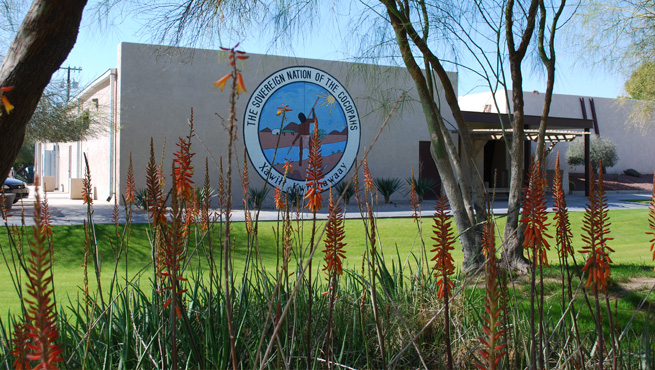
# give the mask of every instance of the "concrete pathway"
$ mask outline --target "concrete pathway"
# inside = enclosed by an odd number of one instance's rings
[[[47,196],[53,225],[81,225],[87,217],[87,206],[80,200],[70,200],[68,193],[50,192]],[[621,192],[607,193],[609,209],[642,209],[647,208],[651,193]],[[33,188],[30,197],[14,205],[7,218],[7,224],[12,225],[33,225],[33,209],[35,198]],[[411,217],[412,213],[409,202],[404,203],[380,204],[375,211],[378,218]],[[96,224],[112,224],[113,220],[114,203],[101,200],[96,200],[92,206],[93,214],[93,219]],[[587,200],[582,192],[576,192],[566,198],[567,204],[570,211],[584,211]],[[434,212],[433,201],[426,201],[421,204],[422,217],[432,217]],[[259,220],[276,220],[278,216],[277,210],[265,209],[259,213]],[[494,203],[494,214],[503,214],[507,212],[507,200],[499,200]],[[134,211],[133,218],[133,223],[148,223],[148,217],[145,211]],[[345,210],[346,218],[357,218],[361,217],[359,210],[351,203]],[[234,221],[243,221],[245,217],[242,209],[235,209],[232,213]],[[119,205],[119,222],[124,223],[125,219],[124,208]],[[324,207],[323,211],[319,213],[319,218],[323,219],[327,218],[327,207]],[[305,212],[302,216],[306,219],[311,218],[311,214]],[[549,199],[548,208],[552,209],[552,199]],[[634,202],[641,200],[645,203]]]

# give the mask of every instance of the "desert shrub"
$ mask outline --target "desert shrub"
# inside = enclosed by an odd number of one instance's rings
[[[412,176],[406,179],[407,183],[411,190],[412,180],[414,181],[415,191],[419,199],[419,202],[422,202],[427,191],[428,192],[433,192],[432,188],[434,187],[435,181],[431,179],[424,178],[412,179]]]
[[[383,195],[385,204],[388,204],[390,201],[390,196],[401,188],[402,184],[400,178],[375,178],[374,183],[376,186],[378,191]]]
[[[641,173],[638,171],[632,168],[631,168],[624,170],[624,174],[628,176],[634,177],[638,178],[641,177]]]
[[[601,160],[604,168],[614,167],[619,159],[616,149],[616,145],[608,138],[602,138],[597,135],[592,135],[590,145],[590,163],[595,173],[600,165]],[[569,165],[573,166],[584,165],[584,140],[581,138],[577,138],[569,144],[566,154],[566,160]]]
[[[349,204],[349,202],[350,198],[354,195],[356,191],[353,185],[350,181],[351,180],[344,180],[335,185],[334,188],[336,197],[337,196],[341,196],[339,195],[343,194],[343,199],[345,203],[345,204]]]
[[[248,199],[249,207],[252,209],[260,209],[264,200],[265,200],[271,188],[264,186],[266,187],[260,188],[250,188],[249,193],[250,197]]]

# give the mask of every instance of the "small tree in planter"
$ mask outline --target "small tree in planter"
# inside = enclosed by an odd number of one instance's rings
[[[395,192],[401,188],[402,184],[400,178],[375,178],[374,183],[376,186],[378,191],[383,195],[385,204],[388,204],[390,201],[390,196]]]
[[[609,138],[602,138],[597,135],[592,135],[590,143],[590,163],[593,169],[594,173],[597,173],[601,160],[605,168],[613,167],[618,161],[619,157],[616,151],[616,146]],[[578,138],[571,142],[566,153],[566,159],[568,164],[572,166],[585,165],[584,160],[584,139]]]

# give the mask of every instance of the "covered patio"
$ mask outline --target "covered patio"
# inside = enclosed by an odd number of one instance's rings
[[[463,115],[474,141],[474,157],[479,157],[482,150],[482,167],[483,177],[488,187],[495,187],[496,192],[508,192],[509,185],[508,174],[509,155],[503,141],[512,142],[512,132],[511,115],[488,112],[480,112],[462,111]],[[589,195],[589,184],[590,130],[594,128],[594,120],[588,119],[549,117],[545,136],[547,156],[559,142],[569,142],[580,136],[584,137],[585,157],[585,196]],[[524,163],[530,163],[532,150],[532,142],[537,141],[541,116],[525,115]]]

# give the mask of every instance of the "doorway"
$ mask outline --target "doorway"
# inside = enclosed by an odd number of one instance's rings
[[[484,147],[484,157],[483,180],[488,188],[494,188],[494,186],[499,189],[509,187],[509,173],[507,163],[507,152],[504,140],[488,140]],[[494,181],[494,176],[496,177]]]
[[[441,179],[435,163],[430,152],[431,142],[429,141],[419,141],[419,168],[418,179],[432,180],[434,184],[431,189],[424,192],[424,199],[437,199],[441,194]]]

